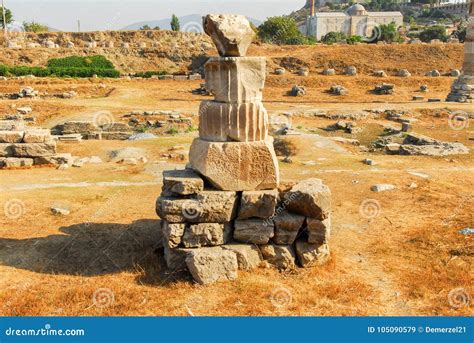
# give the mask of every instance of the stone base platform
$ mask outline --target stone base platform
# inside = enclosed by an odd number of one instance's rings
[[[462,102],[464,103],[469,102],[473,102],[474,98],[474,77],[465,75],[462,75],[454,82],[451,88],[451,92],[449,94],[446,101],[455,102]]]
[[[280,193],[277,189],[239,192],[205,189],[205,182],[199,182],[199,176],[191,170],[164,172],[164,193],[157,199],[157,213],[162,218],[161,233],[167,267],[173,272],[181,271],[190,274],[197,283],[206,284],[224,280],[234,280],[238,274],[238,270],[250,270],[266,264],[282,270],[322,265],[328,261],[330,256],[328,243],[331,227],[330,215],[331,195],[329,189],[318,179],[306,180],[287,191]]]

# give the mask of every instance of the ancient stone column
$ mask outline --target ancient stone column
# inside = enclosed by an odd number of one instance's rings
[[[451,88],[451,91],[447,98],[447,101],[466,102],[472,102],[474,98],[474,0],[470,0],[469,13],[466,38],[464,45],[464,57],[463,72],[459,78],[454,82]]]
[[[273,146],[273,140],[268,134],[268,115],[262,103],[262,95],[266,72],[266,61],[264,57],[250,57],[244,56],[255,35],[246,17],[238,15],[208,15],[202,19],[204,30],[212,38],[221,57],[211,57],[205,65],[206,87],[214,96],[214,101],[203,101],[200,107],[199,138],[195,139],[191,147],[189,159],[193,169],[200,173],[218,190],[239,191],[273,189],[278,186],[279,176],[278,164]]]

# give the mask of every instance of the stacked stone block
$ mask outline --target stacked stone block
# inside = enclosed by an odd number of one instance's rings
[[[30,167],[34,165],[39,165],[52,164],[56,165],[70,162],[71,154],[57,154],[56,145],[52,138],[49,130],[43,129],[28,129],[26,130],[20,130],[0,131],[0,168]]]
[[[451,91],[447,97],[447,101],[460,102],[473,102],[474,96],[474,0],[471,0],[469,8],[469,17],[466,37],[464,45],[464,57],[463,72],[455,82],[451,85]]]
[[[211,36],[221,56],[210,58],[206,65],[206,87],[214,96],[214,101],[202,101],[200,108],[199,137],[194,140],[191,147],[187,169],[164,172],[162,192],[156,203],[156,210],[162,221],[161,227],[166,264],[170,270],[189,272],[196,281],[202,284],[236,279],[238,270],[250,270],[262,265],[264,261],[280,269],[292,269],[297,266],[308,267],[325,263],[329,257],[328,240],[330,232],[330,191],[320,180],[314,179],[304,181],[285,192],[279,192],[279,170],[272,139],[268,134],[268,115],[262,103],[262,95],[265,79],[266,62],[264,58],[244,56],[254,36],[253,30],[245,17],[232,15],[209,15],[204,18],[203,25],[205,32]]]

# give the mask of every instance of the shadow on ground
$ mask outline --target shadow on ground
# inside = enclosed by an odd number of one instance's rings
[[[10,239],[0,238],[0,264],[39,273],[90,276],[96,276],[121,272],[138,272],[137,283],[157,284],[176,279],[167,272],[161,247],[160,220],[139,220],[129,224],[101,223],[88,223],[78,224],[58,229],[64,234],[52,235],[46,237],[23,239]]]

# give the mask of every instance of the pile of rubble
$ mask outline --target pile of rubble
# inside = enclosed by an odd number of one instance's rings
[[[340,85],[334,85],[330,87],[329,91],[331,94],[338,95],[346,95],[350,92],[346,88]]]
[[[461,143],[455,142],[443,142],[429,137],[414,133],[407,133],[409,130],[401,128],[403,130],[398,130],[391,129],[390,135],[381,137],[372,144],[375,149],[383,149],[387,154],[396,155],[409,155],[432,156],[443,156],[463,154],[469,154],[469,149]]]
[[[57,138],[60,140],[68,140],[74,138],[79,140],[83,139],[90,140],[125,140],[133,135],[133,129],[126,124],[118,122],[113,122],[100,125],[96,125],[94,122],[84,121],[69,121],[56,128],[63,137]]]
[[[177,111],[155,110],[153,111],[133,111],[123,116],[123,119],[128,121],[129,126],[138,131],[142,130],[146,130],[154,128],[161,128],[166,130],[176,126],[179,127],[189,128],[192,127],[192,118],[186,117],[181,113]]]
[[[11,99],[13,100],[25,98],[48,97],[53,97],[58,98],[69,99],[77,96],[77,93],[74,91],[70,91],[59,93],[50,94],[46,92],[42,93],[36,90],[32,87],[25,87],[20,89],[20,91],[16,93],[0,93],[0,98],[7,99]]]
[[[307,92],[306,87],[298,85],[294,85],[291,90],[290,89],[289,95],[294,96],[303,96],[307,94]]]
[[[394,87],[396,87],[392,84],[384,83],[380,85],[377,85],[374,89],[374,93],[380,95],[390,95],[394,93]]]
[[[268,134],[268,115],[262,103],[262,94],[265,77],[265,58],[244,56],[255,34],[246,17],[233,15],[208,15],[204,19],[205,32],[213,39],[221,57],[209,59],[205,66],[206,72],[206,82],[215,97],[213,101],[202,101],[200,112],[199,137],[193,141],[189,155],[190,162],[186,169],[163,172],[163,190],[156,203],[157,214],[163,219],[161,227],[166,264],[172,272],[182,271],[192,276],[195,281],[202,284],[235,279],[239,269],[249,270],[263,264],[272,265],[279,269],[292,269],[297,266],[308,267],[324,264],[329,260],[328,240],[330,232],[331,194],[329,189],[320,179],[310,179],[288,188],[279,187],[279,168],[273,145],[273,140]]]
[[[0,168],[26,167],[30,167],[34,165],[52,165],[69,164],[71,161],[71,154],[57,154],[56,144],[51,135],[49,130],[43,129],[28,128],[24,130],[6,130],[0,131]]]

